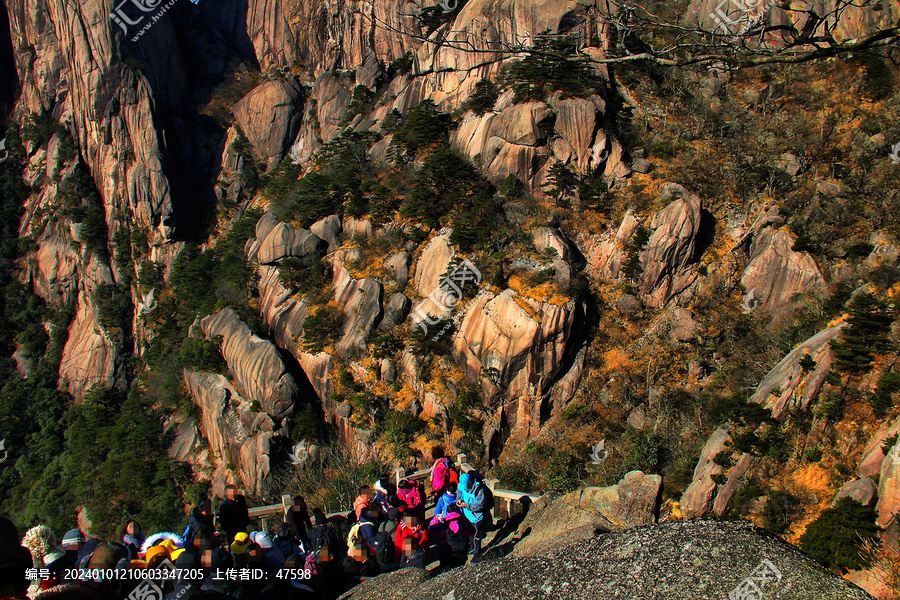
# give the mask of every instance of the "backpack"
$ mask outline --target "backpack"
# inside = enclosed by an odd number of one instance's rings
[[[348,534],[347,540],[348,546],[353,546],[354,544],[361,543],[362,539],[359,532],[362,526],[360,523],[355,523],[351,528]]]
[[[323,548],[328,548],[329,553],[333,558],[340,550],[337,543],[336,534],[334,528],[327,524],[326,525],[314,527],[310,532],[311,544],[311,550],[314,554]]]
[[[373,539],[376,560],[381,565],[387,565],[394,562],[394,545],[392,537],[385,532],[379,532]]]
[[[448,479],[448,483],[452,483],[459,484],[459,471],[458,469],[450,458],[445,456],[443,459],[445,462],[445,466],[449,472]]]
[[[398,496],[403,502],[405,507],[416,508],[424,504],[424,498],[423,487],[417,482],[409,480],[405,480],[398,491]],[[404,488],[404,483],[409,484],[410,488]]]

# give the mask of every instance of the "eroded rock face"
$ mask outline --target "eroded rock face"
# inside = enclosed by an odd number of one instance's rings
[[[824,278],[815,260],[808,253],[792,251],[793,241],[788,231],[766,227],[754,236],[749,250],[750,260],[740,281],[748,292],[753,292],[756,299],[763,310],[771,311],[782,305],[787,305],[794,295],[821,290],[825,286]]]
[[[292,77],[267,81],[252,90],[236,104],[232,110],[238,125],[244,133],[251,145],[254,158],[272,168],[280,162],[299,129],[301,118],[299,112],[302,95],[302,91],[298,83]]]
[[[242,484],[253,494],[260,494],[267,482],[270,467],[269,452],[274,435],[272,419],[265,413],[254,412],[249,401],[242,397],[223,375],[209,373],[201,373],[185,368],[184,379],[188,392],[201,411],[199,429],[208,442],[215,459],[215,470],[210,479],[214,492],[223,493],[225,484],[232,483],[233,474],[227,465],[232,463]]]
[[[366,341],[383,316],[382,305],[383,286],[372,278],[359,279],[353,278],[343,263],[345,250],[335,252],[333,263],[334,267],[334,296],[339,305],[343,307],[345,316],[344,333],[334,349],[342,356],[353,357],[366,353]]]
[[[872,479],[866,478],[862,478],[847,483],[843,485],[832,501],[832,507],[841,499],[845,497],[849,497],[859,502],[864,506],[872,506],[875,502],[878,496],[878,487]]]
[[[262,238],[258,237],[259,246],[254,256],[261,264],[273,264],[286,257],[294,257],[302,259],[305,264],[311,264],[323,256],[327,248],[327,242],[305,229],[294,229],[289,223],[278,223]]]
[[[235,385],[242,396],[250,401],[259,402],[263,410],[275,419],[281,419],[293,412],[295,401],[298,395],[298,389],[293,377],[288,372],[275,345],[253,334],[233,309],[227,308],[201,320],[201,327],[207,338],[213,339],[221,335],[222,341],[221,351],[235,379]]]
[[[897,458],[900,454],[899,441],[891,449],[881,462],[880,474],[878,486],[878,498],[876,509],[878,516],[876,521],[879,526],[885,527],[900,508],[900,462]]]
[[[749,401],[763,404],[772,411],[773,417],[780,420],[788,411],[805,408],[817,397],[823,385],[832,361],[832,354],[830,343],[847,323],[842,323],[826,329],[800,344],[775,366],[760,383]],[[803,371],[800,363],[807,355],[817,364],[808,372]]]
[[[310,228],[310,231],[327,242],[328,246],[327,251],[332,252],[340,246],[340,238],[342,231],[342,224],[340,218],[336,215],[331,215],[313,224]]]
[[[414,282],[415,289],[421,297],[427,297],[438,288],[442,277],[454,255],[454,250],[449,244],[450,231],[446,231],[437,236],[429,242],[416,263]]]
[[[527,434],[536,432],[542,423],[542,411],[546,416],[554,409],[543,406],[542,394],[548,390],[561,369],[575,320],[576,308],[574,301],[560,307],[515,296],[510,289],[498,295],[483,292],[469,304],[454,340],[454,356],[468,379],[485,378],[484,373],[494,369],[506,387],[505,396],[516,403],[504,415],[511,427]]]
[[[65,345],[60,366],[60,387],[65,389],[78,400],[83,399],[85,393],[95,386],[99,388],[112,386],[115,380],[115,374],[119,359],[119,351],[114,342],[99,324],[98,309],[89,292],[82,291],[79,295],[78,306],[75,319],[69,330],[69,336]]]
[[[666,208],[654,215],[650,225],[651,236],[644,251],[640,255],[643,272],[641,283],[641,290],[645,295],[647,303],[655,307],[663,306],[673,296],[681,292],[696,279],[697,241],[701,218],[701,203],[698,197],[677,184],[666,184],[660,197],[667,198],[675,198]]]
[[[692,483],[688,487],[683,494],[680,502],[682,514],[687,518],[693,518],[708,515],[711,511],[717,485],[712,479],[712,475],[722,473],[722,468],[713,462],[713,458],[719,453],[725,450],[727,441],[731,438],[726,428],[718,428],[710,437],[703,449],[694,471]]]
[[[569,242],[558,229],[549,227],[538,227],[532,233],[532,239],[536,249],[540,252],[554,254],[561,260],[568,263],[572,257],[571,246]]]

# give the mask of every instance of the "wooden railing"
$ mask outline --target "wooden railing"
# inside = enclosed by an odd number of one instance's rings
[[[497,487],[499,480],[485,478],[485,483],[492,492],[495,499],[495,510],[500,502],[505,503],[506,514],[512,516],[515,503],[532,503],[538,500],[540,496],[517,491],[501,489]],[[282,518],[292,503],[292,496],[283,494],[281,504],[268,505],[251,508],[247,511],[251,519],[259,519],[261,530],[266,530],[266,521],[270,518],[276,516]],[[403,469],[397,469],[395,478],[398,486],[401,480],[406,479],[417,481],[425,481],[430,477],[431,469],[415,471],[410,473]],[[456,462],[461,472],[465,473],[475,470],[473,466],[467,463],[467,455],[459,454]],[[327,513],[328,518],[335,515],[346,515],[350,510],[349,508],[341,512]]]

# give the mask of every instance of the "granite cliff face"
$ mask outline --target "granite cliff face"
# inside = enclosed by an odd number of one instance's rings
[[[618,485],[587,487],[528,517],[544,530],[571,514],[581,551],[606,543],[592,537],[598,522],[610,530],[656,523],[664,481],[652,469],[674,476],[672,501],[686,517],[719,517],[740,509],[760,519],[760,499],[743,496],[774,471],[798,489],[833,469],[798,522],[808,523],[838,493],[871,503],[886,527],[899,506],[897,464],[883,445],[900,432],[895,413],[874,416],[868,399],[891,397],[896,356],[875,346],[869,372],[843,372],[833,347],[854,336],[853,299],[872,292],[893,320],[900,244],[890,217],[890,193],[864,187],[885,172],[873,156],[894,142],[876,117],[852,118],[852,135],[835,126],[841,151],[871,152],[845,168],[827,167],[771,132],[756,136],[730,123],[737,112],[764,123],[757,111],[776,96],[793,110],[811,96],[824,103],[824,90],[803,88],[798,74],[752,83],[711,69],[666,88],[659,72],[598,62],[620,45],[636,51],[622,16],[598,0],[470,0],[442,13],[424,1],[205,0],[178,4],[135,41],[111,19],[106,1],[7,1],[18,94],[10,114],[24,154],[15,276],[67,322],[42,321],[35,330],[61,340],[53,384],[82,404],[97,390],[141,388],[163,407],[176,434],[170,453],[219,490],[234,480],[261,498],[273,496],[283,448],[322,426],[362,457],[378,455],[406,468],[430,445],[441,444],[524,485],[572,489],[588,482]],[[783,460],[740,445],[741,418],[761,411],[770,419],[752,435],[787,430],[796,446]],[[848,7],[830,33],[842,41],[896,21],[900,5],[893,0],[877,11]],[[563,60],[569,75],[583,67],[577,90],[514,77],[517,61]],[[724,149],[740,132],[761,156],[731,160],[725,150],[702,155],[710,130]],[[584,467],[584,451],[608,435],[611,461]],[[707,24],[718,3],[692,1],[685,22]],[[25,351],[30,340],[16,338],[15,370],[24,378],[33,370]],[[768,22],[804,26],[793,9],[770,6]],[[544,32],[566,36],[566,47],[528,52]],[[689,523],[718,535],[749,536],[754,550],[770,548],[745,531]],[[531,534],[505,566],[525,559],[546,540]],[[831,239],[820,223],[839,222],[846,239]],[[854,76],[854,94],[874,75]],[[863,478],[848,481],[841,460]],[[337,307],[323,327],[323,306]],[[675,88],[687,108],[672,107]],[[637,542],[616,538],[629,554]],[[150,361],[176,373],[154,373]],[[866,182],[845,174],[866,171]]]

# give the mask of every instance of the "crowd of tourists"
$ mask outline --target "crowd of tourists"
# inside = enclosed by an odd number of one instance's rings
[[[252,531],[246,500],[231,484],[216,512],[206,494],[196,500],[182,534],[163,532],[147,535],[133,519],[124,524],[117,541],[104,541],[87,536],[76,528],[65,533],[59,542],[48,526],[31,527],[21,539],[12,521],[0,517],[0,599],[70,599],[151,600],[216,599],[220,600],[334,598],[366,578],[403,568],[427,569],[438,573],[480,558],[483,540],[492,523],[493,495],[477,472],[461,473],[439,446],[431,450],[433,465],[428,482],[435,515],[426,519],[426,488],[419,481],[403,480],[396,486],[385,477],[361,486],[351,512],[328,516],[317,507],[310,511],[302,496],[294,496],[281,524],[267,531]]]

